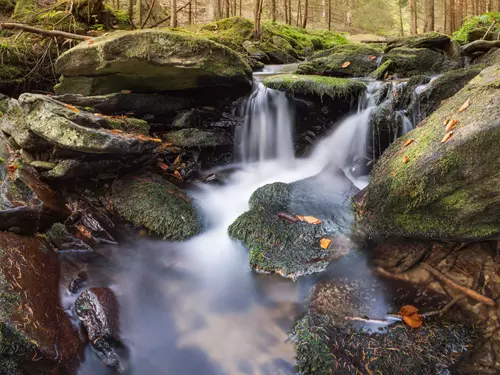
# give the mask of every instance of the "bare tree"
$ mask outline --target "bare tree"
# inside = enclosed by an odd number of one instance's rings
[[[255,0],[254,19],[254,35],[256,39],[260,38],[261,32],[260,30],[261,26],[261,19],[263,3],[263,0]]]
[[[404,0],[398,0],[399,13],[400,25],[400,36],[404,36],[404,31],[403,14],[403,10]]]
[[[417,14],[417,0],[410,0],[410,4],[411,24],[411,34],[416,36],[417,32],[418,21]]]
[[[142,0],[135,0],[137,1],[136,5],[137,21],[137,25],[142,25],[143,18],[142,13]]]
[[[434,0],[426,0],[425,5],[425,15],[424,32],[427,32],[434,31],[435,27],[435,5]]]
[[[271,10],[272,22],[275,23],[276,21],[276,0],[271,0]]]
[[[328,30],[331,30],[332,18],[332,0],[328,0]]]
[[[304,28],[306,28],[308,19],[308,12],[309,4],[309,0],[304,0],[304,16],[302,26]]]
[[[172,28],[176,28],[178,24],[177,17],[177,0],[171,0],[171,10],[170,27]]]
[[[130,20],[132,20],[134,15],[134,0],[128,0],[128,13]]]

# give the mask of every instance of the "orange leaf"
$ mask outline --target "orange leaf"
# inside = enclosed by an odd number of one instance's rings
[[[441,143],[445,143],[446,142],[452,137],[453,133],[453,131],[448,132],[446,135],[445,135],[441,141]]]
[[[423,323],[422,318],[418,313],[417,313],[407,316],[403,316],[402,318],[405,323],[412,328],[417,328],[421,327]]]
[[[133,92],[130,90],[121,90],[121,94],[130,94]]]
[[[92,40],[88,40],[88,44],[90,45],[94,44],[94,40],[90,39]]]
[[[165,171],[169,170],[169,166],[167,164],[163,163],[160,163],[158,164],[161,169]]]
[[[445,132],[448,133],[458,122],[458,120],[454,119],[453,119],[449,121],[445,129]]]
[[[176,170],[175,172],[174,170],[174,176],[179,179],[182,180],[183,180],[183,178],[180,172]]]
[[[79,109],[72,105],[66,104],[64,104],[64,108],[65,107],[70,110],[76,113],[79,113],[80,111]]]
[[[402,316],[408,316],[419,312],[418,308],[412,305],[406,305],[402,307],[401,307],[398,313],[398,315]]]
[[[317,225],[322,223],[322,221],[312,216],[304,216],[303,219],[303,221],[308,222],[306,223]]]
[[[410,144],[414,142],[414,139],[408,139],[405,143],[404,145],[405,147],[410,145]]]
[[[174,163],[174,165],[179,163],[181,159],[181,155],[179,154],[174,161],[173,165]]]
[[[295,216],[301,221],[304,221],[304,216],[298,215]]]
[[[408,163],[409,159],[409,157],[405,155],[403,159],[403,163],[405,164]]]
[[[16,164],[9,164],[7,168],[11,173],[16,171],[18,168]]]
[[[469,97],[467,100],[462,106],[459,110],[460,113],[468,109],[471,103],[471,101]]]
[[[392,75],[388,75],[386,78],[386,80],[390,80],[394,77]]]
[[[322,238],[320,241],[320,245],[322,249],[328,249],[331,244],[332,240],[327,238]]]
[[[351,64],[351,62],[349,61],[347,61],[343,63],[341,67],[344,68],[346,68],[350,66]]]
[[[82,225],[77,225],[77,228],[81,235],[87,238],[92,238],[92,236],[89,230],[88,230]]]
[[[118,134],[122,133],[122,131],[118,129],[113,129],[111,130],[113,134],[114,133]]]
[[[370,60],[374,60],[378,57],[374,55],[370,55],[369,58]]]
[[[443,123],[444,126],[446,127],[448,124],[450,120],[451,119],[445,119]]]
[[[159,138],[152,138],[151,140],[155,142],[157,142],[161,143],[163,141]]]

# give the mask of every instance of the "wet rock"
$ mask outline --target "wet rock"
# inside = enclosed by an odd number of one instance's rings
[[[64,313],[59,303],[59,275],[57,254],[40,238],[21,237],[11,233],[0,232],[0,353],[0,370],[8,370],[7,374],[42,373],[49,371],[56,373],[71,373],[79,362],[82,346],[77,333]]]
[[[74,251],[84,251],[91,252],[94,250],[83,241],[69,233],[65,225],[60,223],[55,223],[52,227],[47,233],[48,238],[59,250]]]
[[[57,94],[67,94],[100,95],[130,90],[135,93],[171,91],[205,87],[230,87],[234,85],[250,86],[251,69],[237,53],[221,45],[206,39],[173,31],[161,30],[143,30],[131,32],[121,31],[94,39],[92,45],[83,43],[62,54],[56,62],[56,70],[65,77],[56,88]]]
[[[500,48],[498,49],[493,49],[486,53],[474,59],[473,62],[474,65],[483,65],[490,66],[498,64],[500,64]]]
[[[325,51],[320,52],[312,56],[309,60],[304,63],[300,64],[297,70],[297,74],[316,75],[322,75],[336,77],[363,77],[367,76],[373,71],[377,69],[377,58],[383,54],[380,50],[370,47],[362,45],[341,45]],[[344,68],[342,66],[347,62],[351,63]],[[375,58],[370,57],[375,56]]]
[[[92,288],[84,291],[75,302],[75,310],[78,317],[81,321],[88,335],[89,340],[102,361],[109,367],[118,367],[120,362],[119,358],[113,349],[113,344],[120,342],[119,306],[115,295],[109,288]]]
[[[401,273],[407,271],[421,261],[428,253],[432,249],[428,242],[422,241],[402,239],[389,239],[375,249],[374,254],[374,261],[375,265],[380,266],[393,273]]]
[[[226,147],[234,145],[231,137],[227,132],[221,131],[215,131],[203,130],[191,128],[170,132],[165,135],[165,140],[171,143],[175,146],[185,148],[201,148]]]
[[[479,27],[468,31],[466,37],[466,43],[470,43],[477,40],[483,40],[481,39],[487,40],[489,41],[494,40],[494,33],[490,33],[486,34],[488,31],[488,27]]]
[[[173,128],[199,128],[202,121],[200,113],[196,109],[192,109],[188,111],[182,111],[178,113],[173,122]]]
[[[432,32],[413,36],[396,38],[389,41],[385,50],[385,53],[389,53],[393,49],[402,47],[409,48],[416,48],[420,49],[422,48],[429,49],[437,51],[445,51],[448,47],[451,41],[450,37],[447,35],[435,32]]]
[[[247,52],[250,57],[251,58],[256,60],[265,64],[269,64],[270,62],[269,56],[259,48],[259,45],[248,40],[244,41],[242,45],[243,49]]]
[[[181,241],[186,239],[198,233],[201,229],[201,225],[191,199],[181,190],[158,175],[148,172],[141,175],[131,176],[117,180],[112,186],[111,200],[116,211],[127,220],[138,226],[143,226],[167,239]]]
[[[500,105],[497,82],[500,78],[499,66],[493,66],[483,71],[460,91],[446,102],[417,128],[391,145],[374,168],[370,184],[365,192],[357,198],[358,227],[369,233],[422,238],[453,239],[481,239],[499,235],[498,196],[497,182],[498,176],[494,173],[498,168],[495,163],[499,160],[494,153],[499,128],[498,123]],[[451,118],[457,119],[458,123],[450,140],[441,142],[445,134],[443,122]],[[470,98],[472,104],[470,108],[460,113],[459,108]],[[408,139],[414,140],[408,147],[403,146]],[[402,162],[405,156],[409,157],[407,163]]]

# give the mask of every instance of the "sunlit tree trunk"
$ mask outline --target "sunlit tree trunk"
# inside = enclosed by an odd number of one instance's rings
[[[276,0],[271,0],[271,12],[272,22],[275,23],[276,21]]]
[[[240,0],[239,3],[239,16],[242,17],[242,0]]]
[[[192,7],[192,2],[193,1],[189,2],[188,9],[188,23],[190,26],[193,22]]]
[[[261,19],[263,3],[263,0],[255,0],[254,19],[254,34],[256,39],[260,38],[261,32]]]
[[[288,11],[288,1],[286,0],[284,2],[285,21],[286,24],[289,24]]]
[[[134,16],[134,1],[132,0],[128,0],[128,13],[130,20],[132,20]]]
[[[297,19],[296,26],[298,26],[300,25],[302,21],[301,12],[301,0],[298,0],[297,11]]]
[[[308,12],[309,4],[309,0],[304,0],[304,16],[302,26],[304,28],[306,28],[308,19]]]
[[[331,30],[332,16],[332,0],[328,0],[328,30]]]
[[[412,35],[416,35],[417,33],[417,20],[418,22],[417,15],[417,0],[410,0],[410,4],[411,24],[411,33]]]
[[[173,28],[177,27],[178,24],[177,19],[177,0],[171,0],[171,10],[170,27]]]
[[[404,36],[404,31],[403,14],[403,0],[399,0],[398,3],[399,9],[400,27],[400,36]]]
[[[292,5],[291,0],[287,0],[288,2],[289,21],[289,25],[291,25],[293,21],[292,20]]]
[[[454,31],[460,28],[461,27],[464,16],[463,13],[463,6],[462,2],[465,0],[455,0],[455,20]]]
[[[137,25],[142,25],[142,0],[135,0],[137,1],[136,5],[137,21]]]
[[[230,0],[225,0],[225,18],[229,18],[230,14]]]
[[[425,5],[425,15],[424,32],[427,32],[434,31],[435,27],[435,14],[434,16],[435,9],[435,5],[434,0],[426,0]]]

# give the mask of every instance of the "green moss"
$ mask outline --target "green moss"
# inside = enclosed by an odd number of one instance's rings
[[[370,77],[378,80],[382,80],[387,76],[385,75],[390,74],[393,69],[394,64],[391,59],[388,59],[382,64],[374,72],[370,73]]]
[[[338,98],[350,98],[359,96],[366,88],[366,84],[362,82],[340,78],[325,77],[309,75],[297,75],[287,74],[266,78],[263,83],[268,87],[276,90],[280,90],[288,92],[293,95],[297,94],[319,96],[319,97],[328,96],[333,99]]]
[[[256,190],[250,198],[249,203],[250,209],[258,208],[260,206],[265,206],[267,210],[273,213],[286,212],[289,208],[291,194],[292,188],[290,184],[277,182],[279,183],[275,183],[266,185]]]
[[[462,25],[462,27],[456,31],[453,35],[453,39],[459,43],[464,44],[469,42],[468,37],[470,32],[475,29],[482,28],[486,28],[487,31],[495,21],[495,25],[490,31],[492,34],[500,32],[500,12],[491,12],[482,15],[476,16],[468,17]]]
[[[178,241],[184,240],[199,233],[201,226],[198,215],[190,198],[183,192],[175,186],[157,175],[147,173],[137,177],[132,177],[114,182],[112,199],[114,207],[120,215],[137,226],[143,226],[162,236],[166,239]]]
[[[452,62],[447,59],[442,53],[426,48],[418,48],[399,47],[391,49],[383,58],[382,64],[389,60],[393,61],[392,68],[399,77],[410,77],[423,74],[430,75],[441,73],[455,67]]]
[[[129,133],[133,133],[137,134],[148,135],[150,129],[149,124],[145,121],[140,119],[132,118],[106,118],[106,121],[110,128],[120,130]]]
[[[187,129],[183,129],[171,132],[165,135],[165,140],[174,144],[175,146],[187,148],[200,148],[211,147],[232,146],[232,139],[225,133],[206,131],[194,128],[189,128]]]

